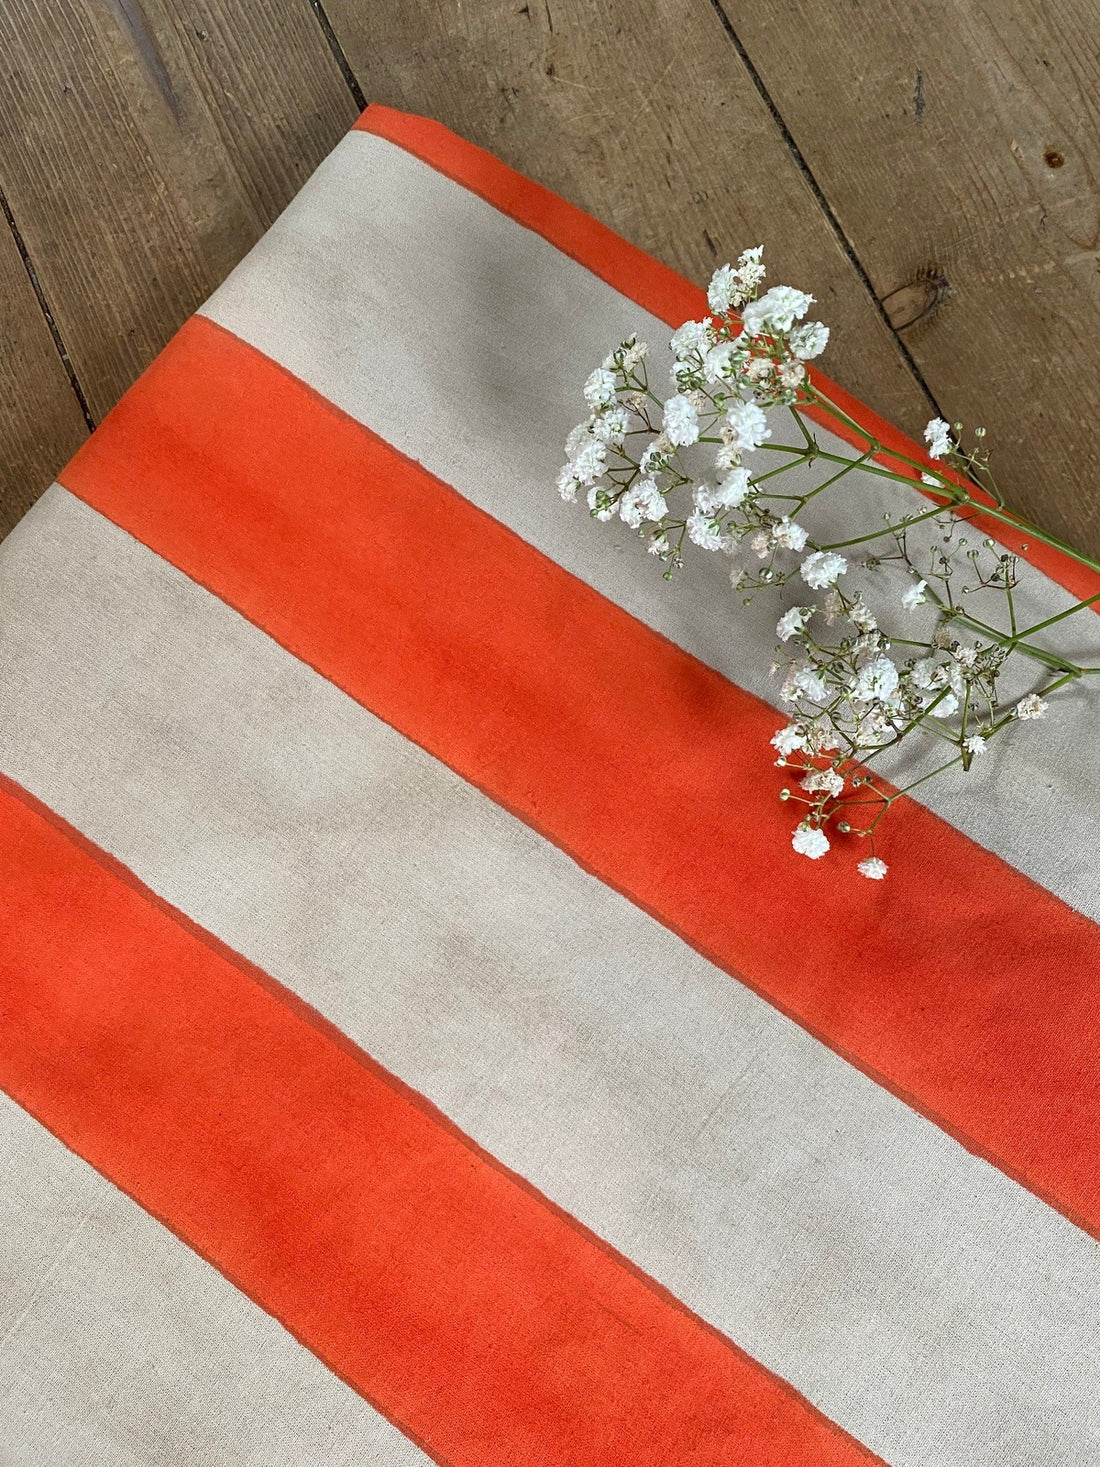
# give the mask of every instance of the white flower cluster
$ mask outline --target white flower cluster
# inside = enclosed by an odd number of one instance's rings
[[[819,322],[801,322],[814,298],[788,286],[776,286],[758,296],[765,271],[760,247],[745,251],[735,266],[725,265],[714,274],[707,296],[717,316],[685,322],[672,336],[671,394],[661,400],[651,389],[646,371],[647,347],[632,337],[620,344],[588,378],[583,392],[592,414],[568,436],[567,461],[557,481],[563,498],[574,501],[583,489],[594,517],[605,521],[617,515],[634,530],[649,526],[649,549],[657,556],[678,568],[685,539],[701,548],[731,554],[746,539],[755,557],[768,563],[752,574],[734,572],[738,584],[748,589],[782,578],[777,552],[801,553],[808,543],[805,529],[755,494],[751,467],[745,462],[771,438],[767,409],[796,402],[807,380],[806,362],[824,351],[829,329]],[[818,588],[834,583],[846,568],[843,556],[812,553],[801,566],[807,583]],[[685,477],[677,454],[702,443],[713,444],[714,477]],[[668,494],[691,482],[692,509],[679,518],[670,514]],[[654,435],[636,460],[623,450],[627,436]]]
[[[791,708],[789,721],[772,739],[778,763],[801,776],[781,797],[806,806],[791,838],[794,851],[815,860],[831,849],[827,828],[869,840],[872,852],[857,863],[861,875],[879,881],[888,869],[873,849],[878,822],[900,793],[878,782],[867,766],[882,752],[919,728],[952,747],[949,764],[970,764],[1009,723],[1039,719],[1048,703],[1036,692],[1002,706],[997,685],[1008,655],[1033,650],[1014,628],[1011,638],[963,614],[960,591],[996,589],[1011,602],[1016,562],[988,541],[963,557],[974,584],[960,586],[958,572],[965,542],[951,508],[968,502],[957,476],[988,470],[980,451],[965,455],[956,436],[962,428],[935,417],[924,430],[929,457],[906,472],[886,473],[904,483],[920,478],[936,502],[932,509],[841,542],[818,544],[798,517],[808,501],[882,448],[871,439],[864,454],[847,459],[822,449],[807,424],[808,413],[845,418],[816,385],[806,364],[825,350],[829,328],[806,318],[813,296],[781,284],[760,293],[766,271],[758,246],[715,272],[707,293],[710,314],[683,324],[671,337],[670,391],[662,397],[650,386],[648,346],[631,336],[617,346],[583,384],[589,416],[569,433],[558,488],[572,502],[582,491],[596,520],[618,519],[643,538],[669,577],[682,567],[685,543],[731,557],[731,581],[747,602],[763,587],[802,586],[822,598],[789,607],[778,619],[780,699]],[[894,645],[852,577],[882,570],[889,563],[905,573],[904,589],[891,595],[895,617],[933,616],[937,626],[924,641],[907,626]],[[942,512],[942,536],[927,564],[916,565],[907,538],[909,525]],[[779,492],[774,480],[788,468],[807,467],[820,459],[830,477],[801,493]],[[773,445],[773,415],[780,409],[795,423],[802,446]],[[871,806],[871,822],[854,823],[855,809]],[[770,453],[785,456],[779,467],[764,467]],[[1046,668],[1051,657],[1035,652]]]

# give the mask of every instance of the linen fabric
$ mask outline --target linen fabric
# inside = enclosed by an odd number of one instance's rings
[[[207,1463],[712,1464],[716,1467],[1028,1467],[1094,1464],[1100,1455],[1100,1180],[1096,1165],[1100,897],[1094,708],[1084,693],[993,747],[967,776],[924,784],[889,816],[886,882],[862,881],[845,851],[814,864],[795,854],[767,739],[782,720],[769,677],[774,620],[732,599],[723,558],[700,555],[670,589],[627,534],[559,501],[553,486],[584,375],[631,330],[660,347],[703,294],[575,209],[433,123],[372,105],[258,246],[180,333],[0,549],[0,1165],[0,1462],[15,1467]],[[1035,622],[1094,589],[1071,559],[1029,546],[1016,606]],[[843,514],[871,518],[919,493],[853,472]],[[1055,644],[1078,654],[1096,631],[1090,611],[1060,626]],[[898,449],[904,439],[845,396],[846,410]],[[900,784],[923,768],[906,754],[889,771]]]

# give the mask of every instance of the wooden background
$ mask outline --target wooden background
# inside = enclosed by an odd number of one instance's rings
[[[1100,0],[486,0],[5,0],[0,17],[0,414],[0,531],[10,527],[161,346],[260,234],[370,99],[434,116],[582,206],[699,282],[744,246],[765,243],[773,277],[814,291],[833,330],[826,371],[912,432],[933,412],[988,429],[1002,483],[1016,507],[1100,555],[1100,467],[1096,442],[1100,342]]]

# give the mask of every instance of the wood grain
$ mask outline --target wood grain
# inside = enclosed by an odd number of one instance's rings
[[[0,180],[95,418],[103,416],[179,325],[237,262],[355,118],[355,104],[307,0],[251,0],[247,6],[224,0],[72,0],[44,5],[38,0],[7,0],[0,12]]]
[[[1100,553],[1100,389],[1100,6],[1093,0],[1019,4],[1016,0],[877,0],[872,6],[855,0],[723,0],[729,19],[924,377],[949,418],[987,427],[996,469],[1013,505],[1092,553]]]
[[[59,468],[78,447],[88,431],[82,413],[6,219],[0,218],[0,300],[3,304],[2,330],[3,340],[0,352],[0,539],[7,533],[51,481]]]
[[[886,414],[908,423],[924,423],[928,403],[888,327],[841,245],[708,0],[665,0],[648,7],[617,0],[483,0],[460,6],[413,0],[394,6],[327,0],[326,13],[369,98],[433,116],[596,215],[633,241],[703,283],[717,264],[747,245],[765,244],[774,277],[809,283],[836,329],[827,364],[829,371]]]
[[[658,0],[644,8],[621,0],[325,1],[344,58],[334,58],[319,8],[307,0],[9,0],[0,10],[0,181],[94,417],[102,416],[180,323],[244,253],[352,121],[357,107],[340,60],[371,98],[434,116],[565,195],[698,281],[747,243],[765,243],[776,277],[813,289],[834,332],[825,369],[893,420],[918,431],[933,397],[949,417],[988,427],[1000,476],[1014,504],[1084,548],[1100,552],[1100,455],[1095,444],[1100,354],[1100,0],[1059,0],[1058,6],[971,0],[753,0]],[[3,507],[9,524],[81,439],[83,421],[13,241],[0,238]]]

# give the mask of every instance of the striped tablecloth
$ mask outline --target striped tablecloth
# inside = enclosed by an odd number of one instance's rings
[[[573,208],[432,123],[372,106],[254,251],[170,345],[0,550],[0,1461],[7,1467],[448,1463],[455,1467],[1079,1467],[1100,1462],[1100,1190],[1096,1130],[1100,1065],[1100,815],[1095,704],[1083,695],[890,815],[887,882],[795,855],[766,741],[780,722],[767,674],[772,622],[741,615],[715,556],[670,589],[628,537],[559,502],[553,486],[584,375],[629,330],[655,341],[702,308],[701,292]],[[1038,609],[1067,606],[1082,573],[1052,555],[1030,570],[1019,595]],[[852,475],[853,493],[874,505],[876,481]]]

